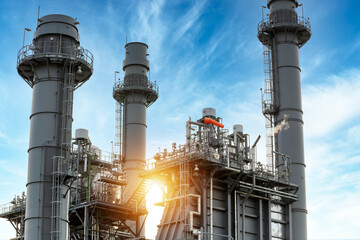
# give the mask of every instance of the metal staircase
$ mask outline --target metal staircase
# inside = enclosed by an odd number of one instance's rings
[[[146,208],[145,204],[142,204],[144,200],[152,182],[151,180],[147,179],[141,179],[141,181],[137,186],[128,199],[126,203],[128,206],[136,210],[136,213],[138,210],[142,210]]]

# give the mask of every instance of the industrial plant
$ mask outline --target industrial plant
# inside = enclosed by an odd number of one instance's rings
[[[93,54],[80,45],[77,19],[63,15],[47,15],[40,18],[31,44],[20,48],[17,57],[17,72],[33,90],[26,193],[15,197],[11,202],[0,207],[0,217],[8,220],[15,229],[16,235],[12,240],[98,240],[145,239],[145,224],[148,213],[145,202],[146,195],[153,181],[161,182],[164,193],[163,200],[156,204],[165,208],[158,226],[156,240],[189,239],[214,240],[218,239],[247,240],[281,239],[292,240],[307,240],[307,220],[304,148],[299,56],[299,50],[311,37],[310,21],[297,13],[298,0],[267,0],[268,16],[259,21],[257,36],[264,48],[264,63],[265,83],[262,89],[262,112],[266,119],[266,156],[257,155],[257,144],[262,136],[249,136],[240,123],[225,130],[223,119],[212,106],[203,106],[201,119],[184,119],[186,135],[183,144],[173,143],[172,149],[160,151],[149,161],[146,157],[146,111],[159,98],[159,86],[149,78],[150,64],[147,57],[151,47],[141,42],[130,42],[125,45],[125,58],[123,62],[124,77],[114,81],[113,97],[116,102],[116,137],[113,151],[108,153],[93,145],[87,129],[72,129],[73,115],[73,98],[75,91],[89,80],[93,72]],[[266,165],[257,159],[266,158]]]

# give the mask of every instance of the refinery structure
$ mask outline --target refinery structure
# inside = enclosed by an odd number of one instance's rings
[[[186,136],[183,144],[173,143],[172,149],[157,153],[150,162],[146,160],[146,110],[159,98],[159,88],[149,77],[150,64],[147,59],[149,46],[140,42],[130,42],[125,45],[124,74],[123,80],[116,80],[113,89],[113,97],[117,104],[115,149],[109,154],[93,145],[87,129],[72,129],[73,100],[74,92],[91,77],[93,70],[93,57],[91,52],[81,47],[76,19],[63,15],[48,15],[40,18],[31,44],[20,49],[17,58],[17,69],[19,74],[33,90],[28,166],[28,176],[25,193],[16,197],[8,204],[1,206],[0,217],[9,220],[17,233],[13,239],[38,240],[94,240],[145,239],[144,226],[148,213],[144,199],[152,182],[157,181],[162,184],[164,192],[163,201],[156,204],[164,207],[162,218],[158,225],[156,239],[196,239],[209,240],[222,239],[243,240],[274,239],[307,240],[307,221],[304,148],[299,57],[299,50],[311,37],[310,21],[297,14],[298,0],[267,0],[267,7],[271,13],[258,24],[258,38],[264,47],[265,86],[262,90],[262,108],[266,121],[266,164],[262,163],[256,153],[256,146],[261,136],[250,137],[239,123],[226,130],[223,121],[214,108],[208,107],[202,109],[202,117],[198,119],[186,119]]]

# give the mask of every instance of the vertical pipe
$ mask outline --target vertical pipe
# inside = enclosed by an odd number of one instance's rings
[[[263,208],[262,199],[259,198],[259,240],[263,240],[264,231],[263,226]]]
[[[227,234],[229,238],[230,238],[232,234],[231,230],[232,220],[231,222],[232,218],[231,215],[232,211],[230,210],[232,210],[231,199],[231,193],[228,188],[227,193],[227,230],[228,234]]]
[[[234,220],[235,224],[235,240],[238,240],[238,214],[237,210],[238,212],[237,201],[237,191],[234,191],[234,210],[235,220],[234,218],[235,222]]]
[[[88,208],[86,205],[84,208],[84,240],[88,240],[88,234],[89,230],[88,227],[89,229],[88,220],[89,222],[88,213]]]
[[[99,240],[99,222],[98,209],[96,212],[96,240]]]
[[[91,185],[91,157],[92,156],[88,155],[88,186],[87,197],[87,201],[90,202]]]
[[[206,178],[203,178],[203,184],[204,186],[202,190],[202,220],[203,232],[207,232],[207,191]]]
[[[211,177],[210,180],[210,240],[213,240],[213,177]]]
[[[242,240],[245,240],[246,235],[245,230],[245,213],[246,215],[245,210],[245,201],[242,201]]]
[[[76,202],[77,204],[79,200],[78,198],[79,192],[78,188],[79,184],[79,175],[80,171],[79,168],[80,164],[78,163],[80,163],[80,159],[81,145],[81,141],[79,140],[77,140],[77,144],[78,148],[77,155],[76,167],[77,171],[76,178]]]

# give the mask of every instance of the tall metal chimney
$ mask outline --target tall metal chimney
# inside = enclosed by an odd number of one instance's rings
[[[130,195],[140,183],[141,180],[139,174],[144,171],[146,162],[146,109],[158,99],[158,86],[147,78],[147,72],[150,71],[147,51],[148,47],[145,43],[137,42],[132,42],[125,45],[125,59],[123,62],[123,69],[125,73],[123,82],[119,82],[114,86],[113,95],[114,99],[123,106],[123,120],[124,124],[123,135],[122,157],[123,167],[127,182],[123,195],[127,199]]]
[[[93,70],[93,58],[90,52],[80,47],[79,37],[76,19],[63,15],[48,15],[39,19],[36,31],[35,31],[32,44],[24,47],[18,52],[17,61],[17,70],[19,74],[33,89],[32,111],[30,117],[31,123],[29,149],[27,191],[25,226],[25,240],[68,240],[68,192],[65,183],[68,178],[67,171],[69,167],[70,157],[73,96],[74,89],[81,85],[91,77]]]
[[[298,16],[296,10],[299,5],[298,0],[267,0],[267,6],[270,11],[269,17],[262,20],[258,27],[258,37],[268,51],[265,55],[269,65],[267,78],[264,93],[266,101],[263,102],[263,110],[264,114],[272,117],[273,125],[275,128],[282,122],[287,119],[289,125],[288,129],[275,133],[275,148],[276,156],[275,161],[280,177],[282,177],[282,173],[290,171],[291,177],[291,183],[298,185],[298,201],[292,204],[291,208],[292,226],[291,232],[294,240],[303,240],[307,239],[307,217],[306,200],[305,177],[305,168],[303,134],[303,115],[301,97],[301,92],[299,58],[299,50],[310,38],[311,34],[310,23],[302,16]],[[289,169],[285,169],[284,156],[290,157],[291,161]]]

